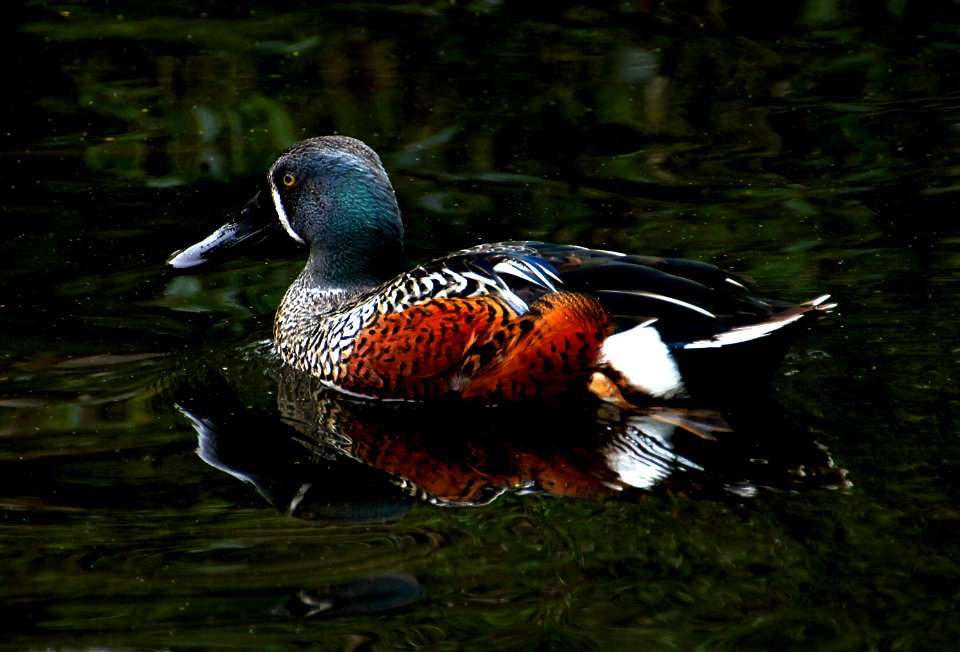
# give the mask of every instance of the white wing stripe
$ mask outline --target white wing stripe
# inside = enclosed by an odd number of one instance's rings
[[[653,293],[637,291],[623,290],[603,290],[600,292],[626,294],[645,297],[677,305],[711,318],[717,318],[714,314],[705,309],[690,303],[670,297]]]
[[[556,290],[554,283],[546,276],[548,275],[557,281],[561,280],[548,268],[513,259],[507,259],[496,264],[492,269],[499,274],[513,275],[533,283],[547,288],[551,290]]]
[[[684,349],[720,348],[724,346],[746,342],[763,337],[781,328],[797,321],[805,315],[801,312],[782,319],[744,326],[734,328],[728,331],[720,333],[709,339],[697,341],[684,345]]]

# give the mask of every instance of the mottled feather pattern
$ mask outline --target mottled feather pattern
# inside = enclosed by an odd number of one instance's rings
[[[597,301],[587,295],[565,292],[546,294],[531,306],[529,313],[507,323],[486,342],[478,341],[467,353],[462,367],[463,383],[461,394],[464,398],[478,398],[490,403],[560,395],[572,387],[585,387],[591,371],[597,364],[600,347],[612,330],[609,317]]]
[[[561,394],[572,386],[584,386],[610,328],[608,318],[597,301],[584,295],[560,292],[546,295],[533,304],[527,314],[519,315],[502,299],[491,295],[426,301],[399,312],[375,316],[354,340],[352,352],[343,358],[343,370],[336,382],[340,388],[353,394],[413,399],[457,393],[464,398],[494,403]]]
[[[412,346],[408,335],[418,329],[442,328],[445,339],[462,320],[469,319],[480,323],[479,313],[485,313],[489,324],[502,325],[506,320],[528,312],[527,302],[513,294],[510,284],[493,269],[495,264],[516,256],[518,269],[527,265],[522,258],[536,252],[523,246],[504,245],[500,247],[483,247],[488,265],[478,265],[477,248],[419,266],[374,289],[364,292],[310,289],[295,282],[285,295],[274,326],[275,341],[282,359],[290,365],[308,372],[345,391],[364,396],[392,396],[398,398],[417,398],[420,390],[431,396],[448,391],[439,380],[427,381],[392,377],[402,373],[398,367],[386,367],[377,363],[385,356],[393,362],[397,351],[369,350],[373,343],[392,339],[391,347]],[[457,355],[462,356],[478,337],[468,326],[464,331],[468,335]],[[436,360],[455,353],[456,344],[444,344]],[[470,303],[456,300],[489,297],[497,299]],[[431,349],[423,349],[412,355],[431,356]],[[449,315],[444,315],[440,307],[454,308]],[[429,309],[412,310],[428,303],[433,304]],[[364,334],[363,350],[357,350]],[[455,336],[451,342],[461,343]]]
[[[502,332],[517,316],[504,302],[492,295],[467,298],[456,297],[426,301],[395,313],[377,315],[354,341],[354,350],[343,358],[344,374],[338,385],[347,391],[363,395],[388,396],[411,399],[444,395],[458,389],[456,382],[452,382],[465,355],[479,342],[487,342]]]

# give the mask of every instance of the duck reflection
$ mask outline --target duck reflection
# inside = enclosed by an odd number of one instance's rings
[[[280,424],[274,415],[255,416],[221,396],[199,400],[196,394],[178,402],[182,412],[190,418],[198,434],[200,458],[213,467],[252,484],[261,495],[282,512],[304,519],[363,521],[397,519],[419,499],[443,506],[485,506],[506,493],[540,492],[583,499],[603,499],[653,493],[750,497],[762,490],[799,490],[849,487],[845,474],[806,428],[789,421],[772,399],[718,409],[672,406],[625,409],[606,404],[538,405],[515,408],[481,408],[450,404],[373,403],[350,398],[324,387],[311,377],[284,369],[277,379]]]

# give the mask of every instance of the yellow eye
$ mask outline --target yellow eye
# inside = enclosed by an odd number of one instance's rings
[[[297,182],[296,176],[289,172],[286,172],[282,178],[282,182],[285,187],[293,187]]]

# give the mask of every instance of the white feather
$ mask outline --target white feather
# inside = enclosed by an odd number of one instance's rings
[[[559,281],[558,277],[548,270],[523,262],[511,259],[507,259],[496,264],[493,268],[494,271],[501,274],[513,275],[551,290],[556,290],[555,284],[549,280],[544,272],[549,273],[551,277]]]
[[[709,339],[697,341],[684,345],[683,349],[696,349],[715,348],[742,343],[763,337],[785,326],[798,320],[803,315],[795,315],[788,319],[772,322],[765,322],[748,326],[739,327],[720,333]]]
[[[697,341],[684,345],[684,349],[696,349],[715,348],[752,341],[768,335],[803,318],[809,311],[799,309],[786,314],[760,323],[736,327],[707,339]],[[800,308],[807,307],[825,312],[829,312],[834,306],[833,304],[823,305],[830,295],[824,295],[797,307]]]
[[[306,244],[304,240],[294,232],[290,223],[277,188],[271,177],[270,182],[272,200],[282,225],[289,235],[296,241],[302,244]]]
[[[659,398],[675,398],[683,395],[685,390],[678,367],[669,350],[652,324],[656,320],[650,320],[626,331],[614,334],[606,339],[602,345],[600,362],[609,366],[619,372],[634,389]]]
[[[710,318],[717,318],[714,314],[705,309],[685,301],[667,296],[649,292],[625,290],[602,290],[602,292],[609,293],[613,293],[626,294],[634,296],[641,296],[679,306],[696,312]]]
[[[490,288],[499,287],[495,280],[472,271],[468,271],[460,274],[462,277],[471,279],[478,283],[481,287]]]
[[[525,314],[530,311],[528,304],[511,290],[501,279],[492,279],[474,272],[464,272],[461,276],[475,280],[481,287],[485,288],[485,292],[494,292],[499,296],[504,299],[517,314]]]
[[[726,277],[725,282],[729,283],[742,290],[748,289],[742,283],[735,279],[731,277]]]

